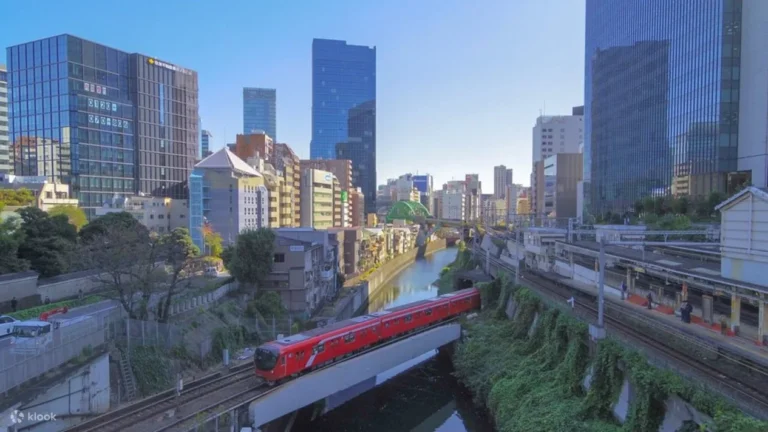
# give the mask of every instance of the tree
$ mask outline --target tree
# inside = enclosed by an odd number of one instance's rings
[[[27,206],[34,202],[34,194],[30,190],[23,188],[18,189],[0,189],[0,202],[4,202],[6,206]]]
[[[263,318],[266,319],[273,317],[277,318],[281,318],[285,316],[288,310],[283,305],[279,294],[273,291],[266,291],[258,294],[257,298],[249,303],[246,311],[246,315],[252,317],[259,315]]]
[[[176,291],[181,281],[182,272],[188,269],[191,263],[192,259],[200,254],[199,248],[193,242],[187,229],[183,228],[176,228],[170,233],[164,236],[160,239],[161,253],[165,259],[165,263],[169,270],[169,279],[164,297],[160,301],[158,305],[157,316],[158,321],[163,322],[167,321],[172,298]]]
[[[97,270],[92,279],[105,288],[105,297],[118,300],[130,318],[145,320],[148,316],[148,309],[155,292],[159,290],[166,278],[163,239],[156,235],[151,235],[147,228],[129,214],[124,212],[107,214],[92,221],[80,231],[81,245],[79,256],[88,268]]]
[[[206,247],[207,247],[209,255],[215,257],[220,258],[222,254],[223,250],[223,240],[220,234],[207,227],[203,229],[204,242]]]
[[[66,216],[70,224],[72,224],[76,229],[78,231],[87,224],[87,217],[84,211],[77,206],[69,205],[56,205],[49,210],[48,214],[52,216],[59,215]]]
[[[0,248],[4,253],[0,254],[0,274],[6,274],[29,270],[30,264],[27,260],[19,258],[18,253],[18,249],[23,241],[23,231],[21,228],[21,218],[13,217],[0,222]]]
[[[226,266],[234,277],[241,283],[255,285],[261,283],[271,270],[274,258],[274,251],[275,235],[273,231],[267,228],[260,228],[256,230],[246,230],[239,234],[234,247],[229,249],[223,254]]]
[[[77,244],[77,233],[75,227],[69,223],[67,217],[62,215],[52,216],[35,207],[27,207],[17,210],[23,222],[21,227],[24,233],[24,240],[18,247],[18,257],[30,262],[31,268],[39,273],[43,277],[52,277],[69,271],[72,256]]]

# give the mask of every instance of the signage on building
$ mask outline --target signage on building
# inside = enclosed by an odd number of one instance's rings
[[[341,193],[341,201],[343,202],[347,202],[348,200],[348,193],[346,190],[342,190]]]
[[[148,58],[147,61],[148,64],[157,66],[165,68],[176,72],[180,72],[188,75],[192,75],[192,71],[189,70],[182,67],[177,66],[152,58]]]
[[[324,178],[326,182],[331,182],[332,180],[332,175],[330,173],[326,173]]]
[[[290,246],[289,249],[292,252],[303,252],[304,250],[304,246],[302,245],[292,245],[294,246]]]

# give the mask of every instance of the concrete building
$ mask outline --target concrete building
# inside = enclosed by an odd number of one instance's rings
[[[256,131],[249,134],[238,134],[236,137],[235,149],[234,153],[243,161],[247,161],[251,158],[260,157],[269,162],[273,162],[274,150],[274,146],[273,139],[268,135],[262,131]]]
[[[301,226],[321,229],[325,229],[334,226],[335,218],[334,206],[335,202],[334,185],[335,176],[330,172],[314,169],[307,169],[302,171],[301,198]]]
[[[187,200],[174,200],[169,198],[146,196],[116,196],[112,201],[94,211],[97,217],[116,212],[125,212],[129,213],[152,232],[161,233],[166,233],[178,228],[189,228],[189,212]]]
[[[443,219],[454,220],[465,220],[466,204],[466,195],[463,189],[449,189],[442,192],[442,209],[441,216]]]
[[[226,148],[222,148],[197,164],[190,177],[189,228],[191,237],[197,246],[204,250],[203,227],[207,225],[220,234],[225,245],[232,244],[236,241],[237,236],[242,230],[269,227],[269,215],[268,211],[269,193],[265,185],[264,176]]]
[[[538,116],[532,134],[532,160],[533,164],[531,178],[531,209],[538,214],[544,213],[543,207],[540,203],[545,185],[538,182],[543,179],[543,166],[539,167],[542,171],[537,178],[537,162],[541,162],[547,157],[561,153],[578,153],[583,141],[584,115]],[[581,112],[576,108],[572,111],[576,113]]]
[[[312,159],[310,160],[300,160],[300,167],[302,171],[306,169],[316,169],[324,171],[331,172],[338,180],[342,189],[348,191],[358,185],[353,185],[352,176],[352,164],[351,160],[343,159]]]
[[[396,189],[396,193],[394,201],[412,201],[414,189],[413,175],[409,173],[400,176],[396,181],[395,187]],[[418,196],[416,201],[419,201]]]
[[[359,188],[354,188],[349,191],[349,200],[350,222],[350,226],[355,227],[365,226],[366,222],[364,208],[365,203],[362,189],[358,187]]]
[[[721,214],[721,277],[759,285],[766,286],[765,271],[768,261],[768,235],[768,190],[749,186],[716,207]]]
[[[49,181],[47,177],[43,176],[32,177],[26,176],[19,176],[0,173],[0,189],[28,189],[35,197],[34,205],[38,208],[46,212],[55,206],[60,205],[65,205],[78,206],[78,200],[72,197],[68,185]]]
[[[276,143],[274,149],[274,156],[272,162],[275,168],[283,172],[286,184],[291,186],[291,193],[293,209],[293,219],[292,226],[297,227],[301,226],[301,213],[300,209],[301,195],[300,191],[301,187],[301,179],[302,171],[300,165],[300,159],[288,144],[282,143]]]
[[[368,213],[366,217],[366,227],[376,227],[378,224],[378,218],[376,213]]]
[[[464,220],[470,221],[474,221],[479,219],[481,215],[481,204],[482,187],[478,174],[466,174],[465,179],[466,187],[465,191],[466,195],[465,204],[465,215]]]
[[[545,185],[543,189],[543,215],[550,217],[565,218],[577,218],[577,203],[581,200],[577,199],[578,185],[582,178],[583,169],[582,164],[582,154],[574,154],[560,153],[546,158],[543,162]]]
[[[11,172],[12,162],[10,158],[8,106],[7,83],[8,80],[6,68],[4,64],[0,64],[0,174],[5,173],[10,174]]]
[[[271,272],[267,277],[263,287],[264,290],[277,292],[281,297],[284,305],[292,315],[309,318],[322,307],[324,303],[334,297],[338,291],[337,281],[338,249],[333,243],[327,231],[308,228],[280,228],[275,230],[276,237],[274,261]]]
[[[268,192],[268,221],[269,226],[274,228],[283,227],[294,227],[294,218],[295,210],[299,204],[292,198],[294,194],[293,183],[286,180],[287,177],[284,172],[278,170],[270,163],[261,158],[252,157],[246,162],[264,176],[264,182]]]
[[[276,89],[271,89],[247,87],[243,89],[243,134],[250,134],[257,130],[262,130],[273,139],[277,140],[276,131]]]
[[[359,268],[362,254],[361,242],[362,244],[362,227],[357,226],[351,227],[340,227],[329,228],[328,231],[331,234],[336,234],[340,245],[340,250],[339,267],[344,275],[348,276],[358,274],[362,269]]]
[[[530,208],[532,213],[538,216],[544,214],[544,194],[546,186],[544,174],[544,160],[534,162],[531,177]]]
[[[508,186],[513,184],[513,169],[507,169],[505,165],[494,166],[494,197],[498,199],[505,199]]]
[[[432,215],[435,211],[432,196],[434,187],[433,182],[433,177],[429,174],[422,175],[413,175],[414,188],[418,190],[420,195],[419,200]]]
[[[531,210],[530,201],[525,191],[517,200],[517,206],[516,213],[519,215],[523,215],[530,214]]]

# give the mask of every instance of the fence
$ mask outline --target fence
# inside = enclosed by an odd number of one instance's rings
[[[173,301],[170,307],[169,316],[173,316],[191,310],[195,310],[200,308],[207,309],[220,299],[225,296],[230,292],[236,290],[238,287],[237,281],[233,281],[216,289],[216,290],[190,297],[183,297]]]
[[[155,346],[168,351],[182,347],[190,358],[197,361],[203,362],[212,354],[215,328],[208,331],[202,330],[196,331],[188,325],[161,323],[154,321],[145,321],[126,318],[114,324],[113,330],[118,342],[129,348],[140,346]],[[231,326],[243,326],[253,339],[262,343],[276,339],[280,335],[287,336],[293,333],[293,325],[295,321],[288,317],[277,318],[272,316],[266,319],[258,318],[240,318],[227,324]],[[257,345],[254,340],[253,345]]]
[[[61,322],[59,328],[54,320],[48,330],[35,337],[23,338],[15,338],[14,344],[10,338],[0,339],[0,393],[5,393],[66,363],[81,356],[103,347],[105,343],[113,338],[111,323],[121,315],[122,311],[118,307],[102,311],[96,314]]]

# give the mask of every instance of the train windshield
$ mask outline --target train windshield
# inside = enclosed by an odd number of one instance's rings
[[[255,367],[260,370],[269,371],[273,369],[276,365],[279,353],[276,349],[269,347],[257,347],[254,357]]]

